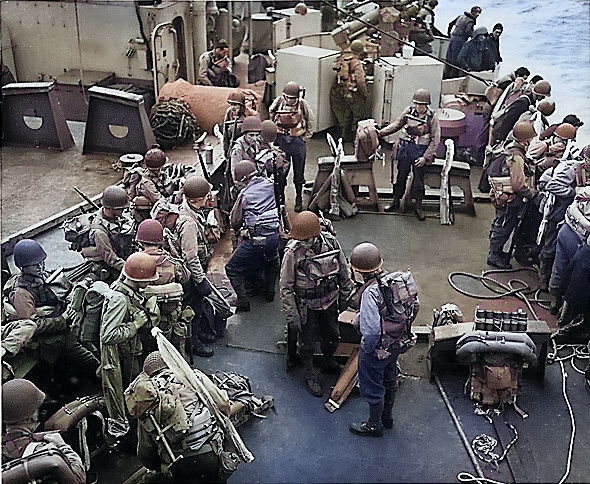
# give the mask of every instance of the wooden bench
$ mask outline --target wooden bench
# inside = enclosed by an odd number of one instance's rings
[[[449,175],[450,186],[459,186],[463,192],[463,202],[465,206],[472,215],[475,215],[475,209],[470,177],[471,169],[469,163],[453,160]],[[425,165],[425,173],[424,182],[429,188],[441,188],[441,171],[444,165],[444,160],[436,158],[432,165]]]
[[[356,204],[360,206],[374,206],[379,210],[379,200],[373,172],[373,162],[359,162],[354,155],[344,155],[341,159],[341,167],[353,188],[361,186],[366,186],[369,190],[369,198],[358,196],[358,190],[354,190],[357,195]],[[328,179],[334,168],[334,157],[330,156],[327,156],[318,158],[318,170],[312,190],[312,198],[320,189],[324,182]]]

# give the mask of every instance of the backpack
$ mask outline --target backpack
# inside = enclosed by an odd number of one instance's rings
[[[95,217],[94,213],[89,214],[85,213],[65,220],[62,225],[64,232],[65,240],[70,243],[69,249],[77,252],[81,252],[83,248],[91,246],[89,237],[90,229],[101,227],[97,224],[92,225]]]
[[[304,274],[304,281],[300,277],[296,277],[296,294],[301,299],[315,299],[325,296],[338,289],[337,279],[340,268],[340,263],[339,259],[341,251],[333,237],[323,232],[318,235],[321,246],[315,250],[321,250],[322,246],[329,249],[312,256],[300,258],[296,263],[295,268],[295,273]]]
[[[489,161],[482,171],[481,177],[477,188],[483,193],[489,193],[492,187],[489,182],[489,176],[493,177],[502,176],[501,172],[506,160],[506,155],[504,152],[504,141],[501,141],[492,147],[492,151],[485,157],[489,156]]]
[[[377,282],[383,301],[379,308],[381,319],[381,349],[400,348],[402,354],[416,343],[412,335],[411,328],[419,309],[418,294],[419,290],[411,272],[407,270],[390,273],[377,277]]]
[[[46,478],[50,477],[50,482],[57,482],[65,484],[75,483],[79,480],[68,464],[69,460],[67,455],[55,446],[48,447],[44,447],[39,450],[35,449],[39,444],[35,443],[31,443],[29,448],[25,449],[25,455],[21,457],[8,462],[4,462],[1,468],[1,472],[3,481],[13,484],[27,484],[31,482],[47,482]]]

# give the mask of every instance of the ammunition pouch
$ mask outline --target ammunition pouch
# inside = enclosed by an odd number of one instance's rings
[[[319,280],[315,286],[311,288],[302,288],[296,287],[295,290],[296,296],[301,300],[308,300],[319,299],[330,295],[338,290],[338,285],[336,280],[333,276],[322,280]]]
[[[515,196],[514,191],[512,187],[511,180],[509,176],[503,177],[487,177],[491,188],[490,195],[495,206],[500,207],[504,206],[512,200]]]

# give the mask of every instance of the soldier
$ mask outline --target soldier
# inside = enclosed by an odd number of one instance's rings
[[[262,130],[261,134],[262,140],[262,147],[257,156],[255,161],[258,171],[265,171],[273,180],[275,188],[275,196],[277,201],[277,205],[285,205],[285,188],[287,184],[287,178],[290,168],[290,163],[287,159],[284,152],[274,144],[277,138],[278,130],[276,124],[270,120],[266,120],[262,122]]]
[[[526,121],[520,121],[515,124],[512,134],[515,140],[506,146],[501,155],[491,160],[487,173],[491,187],[490,195],[496,208],[496,214],[491,226],[489,250],[487,264],[493,267],[504,269],[512,268],[509,260],[512,253],[504,253],[503,248],[512,233],[526,214],[528,204],[536,192],[531,183],[533,172],[526,163],[525,155],[529,142],[536,134],[531,124]],[[521,235],[515,232],[515,238]]]
[[[359,358],[358,377],[361,394],[368,401],[370,416],[366,422],[351,424],[349,430],[356,435],[378,437],[382,436],[384,427],[389,429],[393,427],[392,411],[395,399],[397,384],[397,358],[405,347],[405,339],[409,337],[408,330],[416,316],[419,308],[419,302],[417,296],[417,288],[414,283],[415,291],[407,290],[412,286],[403,281],[408,298],[398,302],[390,285],[389,275],[382,270],[383,261],[379,249],[371,243],[361,243],[354,248],[350,257],[350,262],[353,269],[361,274],[365,283],[359,291],[360,307],[358,318],[359,329],[362,337]]]
[[[544,141],[538,141],[533,149],[526,150],[528,155],[535,165],[536,172],[539,176],[548,169],[556,167],[564,155],[568,155],[566,151],[568,143],[575,139],[577,130],[573,125],[566,123],[562,123],[556,129],[551,137]]]
[[[229,414],[229,400],[211,384],[206,387],[212,395],[213,402],[205,400],[194,389],[187,387],[165,363],[160,353],[156,351],[146,357],[143,367],[143,371],[127,389],[125,395],[130,413],[139,419],[138,432],[138,456],[142,464],[149,469],[159,471],[164,468],[171,472],[174,482],[181,483],[192,482],[196,483],[225,482],[230,473],[223,473],[221,454],[225,458],[230,457],[237,469],[238,455],[223,452],[224,432],[211,409],[211,405],[216,405],[219,410]],[[149,393],[144,390],[150,388]]]
[[[194,353],[203,357],[211,357],[214,353],[213,348],[205,345],[201,338],[199,321],[202,317],[203,309],[203,298],[212,292],[211,285],[205,276],[204,269],[199,257],[199,234],[200,230],[194,218],[185,212],[181,213],[178,207],[161,199],[154,207],[152,211],[152,217],[160,222],[164,228],[165,237],[167,236],[172,254],[181,258],[190,274],[190,279],[184,290],[186,301],[195,313],[192,326],[192,344]]]
[[[302,209],[302,192],[305,179],[306,141],[312,137],[315,125],[315,116],[306,100],[301,95],[301,88],[295,81],[289,81],[284,87],[281,95],[275,99],[269,108],[270,119],[276,124],[278,129],[277,144],[293,167],[293,178],[296,196],[294,210],[299,213]]]
[[[64,441],[59,432],[50,432],[34,433],[39,426],[38,417],[39,409],[45,398],[45,394],[30,381],[23,379],[14,379],[2,385],[2,418],[4,430],[2,437],[2,460],[4,464],[21,458],[25,459],[23,473],[33,482],[46,482],[45,477],[49,476],[54,479],[50,482],[59,482],[77,484],[84,484],[86,480],[86,472],[80,456]],[[2,475],[4,482],[17,482],[11,475],[11,470],[3,470]],[[44,458],[49,456],[49,461]]]
[[[333,357],[340,340],[338,319],[339,309],[343,311],[354,286],[349,276],[346,258],[336,238],[327,231],[322,231],[318,217],[313,212],[304,211],[295,216],[291,231],[291,239],[287,244],[281,267],[280,282],[280,294],[288,326],[298,335],[299,345],[299,352],[304,364],[307,389],[313,396],[322,396],[322,390],[317,373],[313,365],[313,357],[315,346],[315,334],[320,335],[324,361],[323,368],[328,371],[339,370],[339,366]]]
[[[199,229],[198,236],[198,242],[199,246],[198,253],[201,264],[206,271],[214,251],[213,245],[221,239],[221,231],[219,219],[217,217],[217,209],[213,207],[214,200],[211,191],[212,186],[203,176],[193,175],[187,178],[182,190],[184,197],[179,209],[180,214],[191,216],[195,221]]]
[[[254,110],[246,106],[246,102],[244,93],[238,90],[234,90],[229,95],[227,101],[229,105],[225,113],[223,129],[223,145],[225,156],[229,159],[231,149],[235,140],[237,140],[242,134],[241,126],[244,119],[248,116],[255,116],[258,114]]]
[[[558,231],[555,256],[548,287],[551,300],[550,312],[556,316],[562,304],[562,299],[565,288],[563,282],[566,273],[575,255],[583,245],[590,235],[590,187],[587,186],[578,188],[575,198],[571,205],[566,209],[565,222]]]
[[[46,254],[42,247],[35,241],[30,239],[23,239],[16,244],[13,252],[15,265],[21,269],[21,274],[14,277],[12,288],[9,280],[5,289],[10,292],[8,298],[14,310],[11,320],[15,321],[20,320],[19,328],[13,328],[12,335],[18,342],[5,348],[8,352],[6,356],[14,364],[25,365],[27,359],[35,362],[42,361],[53,364],[60,358],[68,361],[71,366],[80,370],[89,375],[95,375],[99,362],[76,338],[76,328],[70,326],[71,316],[66,305],[64,291],[69,291],[69,282],[63,287],[56,283],[47,283],[48,274],[44,266]],[[17,355],[19,348],[24,354],[24,358],[19,360],[9,358]]]
[[[168,162],[168,158],[156,143],[146,153],[144,157],[144,162],[145,168],[141,169],[140,174],[140,178],[135,185],[130,186],[128,196],[129,201],[134,205],[134,212],[136,212],[134,204],[138,203],[140,210],[144,213],[149,211],[153,205],[160,197],[169,198],[174,192],[174,183],[166,173],[160,169]],[[135,220],[144,220],[140,217]],[[150,204],[144,203],[146,199]]]
[[[540,80],[533,84],[532,90],[525,89],[520,96],[508,104],[505,103],[503,108],[494,111],[492,115],[492,128],[490,142],[491,146],[501,140],[505,140],[517,121],[518,121],[522,113],[526,112],[531,106],[535,106],[538,102],[543,100],[551,95],[551,85],[546,80]]]
[[[138,252],[129,256],[122,271],[122,278],[111,285],[111,292],[105,299],[100,331],[101,373],[104,398],[109,417],[107,421],[107,432],[111,437],[118,438],[126,434],[130,428],[126,417],[123,396],[123,390],[140,371],[140,358],[142,354],[142,345],[138,332],[149,320],[146,299],[139,291],[158,279],[156,261],[146,253]]]
[[[102,196],[102,207],[95,213],[90,225],[89,238],[90,246],[82,248],[82,256],[87,260],[97,263],[97,268],[92,272],[99,272],[105,268],[107,275],[105,280],[112,281],[118,278],[126,259],[133,251],[132,242],[134,233],[134,224],[132,220],[123,215],[124,209],[128,206],[127,193],[122,187],[114,185],[106,188]]]
[[[397,161],[397,178],[393,190],[393,199],[391,204],[384,209],[390,212],[400,209],[400,200],[406,189],[406,180],[413,169],[414,176],[410,193],[410,197],[416,200],[415,214],[420,221],[426,220],[422,205],[425,191],[424,182],[424,165],[433,163],[437,147],[440,140],[440,127],[437,115],[429,107],[431,100],[430,93],[425,89],[418,89],[413,96],[413,105],[406,108],[399,118],[386,127],[378,131],[379,137],[387,136],[396,132],[402,130],[395,149],[395,157]],[[392,163],[392,183],[393,181],[394,167]]]
[[[457,17],[449,23],[448,28],[447,35],[451,37],[450,43],[446,55],[446,60],[449,64],[456,65],[457,58],[463,46],[468,40],[472,36],[477,17],[481,14],[482,10],[480,6],[473,6],[469,12],[465,12]],[[456,68],[446,65],[443,78],[446,79],[455,77],[459,77],[462,73]]]
[[[341,131],[341,136],[344,142],[352,142],[356,131],[358,121],[367,118],[367,101],[368,93],[363,65],[360,56],[364,51],[364,43],[360,40],[355,40],[347,47],[343,47],[342,51],[336,60],[334,66],[336,77],[330,91],[330,105]]]
[[[259,271],[264,271],[265,297],[268,302],[274,301],[276,281],[279,275],[280,263],[278,251],[278,234],[279,222],[273,184],[270,180],[256,175],[256,169],[254,163],[247,161],[242,161],[235,166],[234,173],[234,181],[240,191],[230,214],[230,227],[239,233],[240,243],[226,264],[226,273],[237,295],[237,311],[249,311],[250,307],[246,287],[246,276]]]
[[[163,247],[164,243],[163,229],[159,221],[148,219],[139,224],[136,239],[145,253],[149,254],[156,262],[158,278],[153,285],[160,286],[172,283],[185,284],[189,281],[190,275],[179,258],[175,258]],[[160,320],[158,326],[167,338],[180,352],[186,358],[185,342],[189,332],[188,327],[195,313],[189,308],[182,309],[182,293],[175,295],[173,299],[164,297],[158,303],[160,311]]]
[[[231,149],[230,159],[232,172],[237,164],[242,161],[249,161],[254,162],[262,146],[261,131],[262,133],[262,123],[257,116],[247,116],[244,120],[241,127],[242,135],[234,143]],[[267,176],[265,172],[263,176]]]
[[[585,186],[590,180],[584,180],[584,173],[590,173],[590,154],[586,147],[582,153],[581,159],[561,161],[556,167],[547,169],[540,178],[538,185],[543,197],[539,211],[543,214],[542,247],[539,257],[539,275],[543,288],[547,288],[555,256],[558,232],[565,215],[566,209],[574,200],[576,188]]]

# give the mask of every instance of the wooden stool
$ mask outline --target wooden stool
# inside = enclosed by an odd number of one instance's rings
[[[360,206],[367,206],[374,205],[379,209],[379,201],[373,171],[373,162],[359,162],[354,155],[345,155],[341,158],[340,165],[345,173],[352,187],[367,186],[369,190],[369,198],[361,197],[357,197],[356,204]],[[318,158],[318,170],[312,190],[312,198],[320,189],[324,182],[328,179],[334,168],[334,157],[330,156]]]
[[[470,173],[470,166],[467,162],[453,161],[449,174],[450,186],[458,186],[462,189],[464,196],[463,203],[472,215],[475,215],[475,208],[471,186]],[[441,171],[444,165],[444,160],[436,158],[432,165],[424,165],[425,175],[424,184],[432,188],[440,188],[441,184]]]

